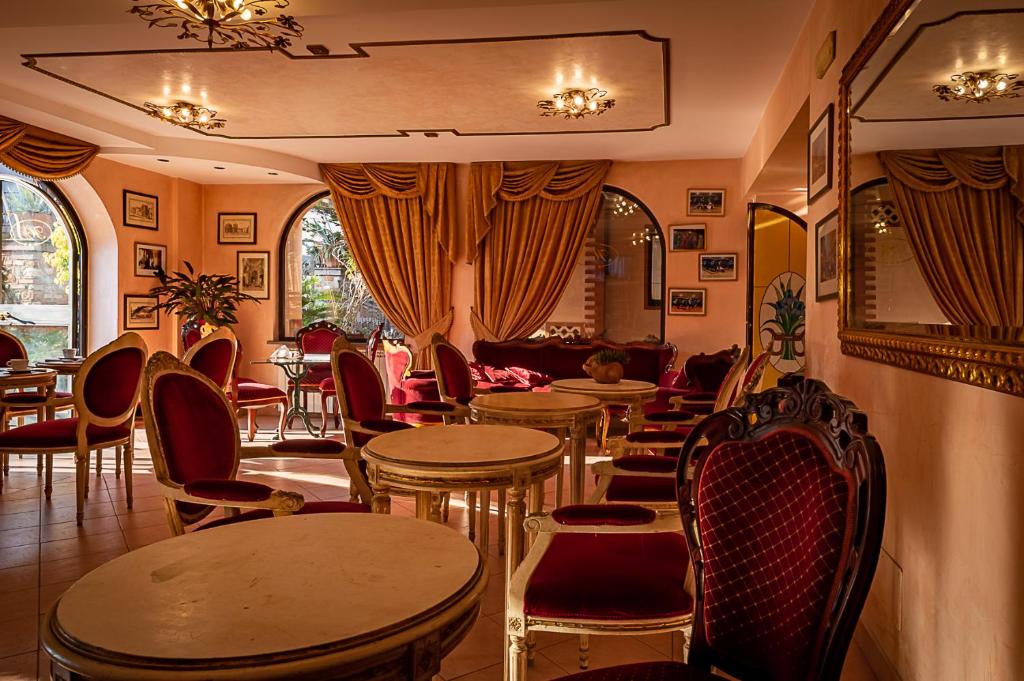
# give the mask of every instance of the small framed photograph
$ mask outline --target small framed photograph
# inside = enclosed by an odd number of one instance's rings
[[[838,256],[839,248],[838,211],[834,210],[815,225],[815,284],[816,300],[820,301],[838,297],[838,271],[839,267]]]
[[[668,315],[674,315],[701,316],[706,314],[706,288],[670,288],[668,293],[669,301]]]
[[[257,236],[257,213],[218,213],[218,244],[255,244]]]
[[[259,299],[269,299],[270,283],[270,255],[269,251],[257,251],[243,252],[239,251],[237,255],[237,277],[239,281],[239,291]]]
[[[705,250],[706,246],[706,224],[688,224],[686,225],[674,225],[670,226],[670,251],[698,251]]]
[[[134,247],[134,275],[140,277],[153,277],[157,276],[157,272],[166,269],[166,260],[167,246],[161,245],[135,242]]]
[[[159,312],[152,307],[159,303],[157,296],[125,294],[123,300],[123,325],[125,330],[159,330]]]
[[[123,193],[123,224],[126,226],[154,230],[158,230],[159,224],[159,218],[158,197],[125,189]]]
[[[725,216],[725,189],[689,189],[687,193],[687,216]]]
[[[738,279],[737,266],[738,254],[734,253],[700,253],[699,258],[699,281],[734,281]]]
[[[811,128],[808,138],[807,177],[807,191],[809,204],[831,188],[833,183],[833,147],[834,105],[830,103]]]

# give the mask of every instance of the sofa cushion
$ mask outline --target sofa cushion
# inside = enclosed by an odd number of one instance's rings
[[[582,366],[591,355],[602,349],[622,350],[630,356],[630,361],[624,368],[624,378],[647,381],[658,384],[666,370],[673,363],[676,351],[672,344],[631,343],[619,344],[604,341],[582,342],[567,342],[557,337],[539,340],[516,340],[497,342],[478,340],[472,345],[475,362],[500,368],[519,367],[540,373],[555,379],[587,377]]]

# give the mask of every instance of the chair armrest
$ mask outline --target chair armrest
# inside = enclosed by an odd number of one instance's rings
[[[618,533],[627,534],[674,532],[682,530],[681,520],[678,513],[661,514],[651,509],[631,504],[606,504],[600,505],[583,504],[566,506],[559,509],[562,522],[545,513],[531,516],[526,519],[525,526],[526,530],[546,534],[573,533],[604,534]]]
[[[710,399],[694,399],[690,396],[678,395],[680,396],[674,396],[669,399],[669,404],[678,409],[682,409],[691,410],[705,405],[713,407],[715,401],[714,396]],[[707,393],[702,393],[699,395],[707,395]]]
[[[268,509],[278,513],[293,513],[301,509],[304,504],[303,495],[294,492],[273,489],[263,484],[232,480],[199,480],[185,485],[163,483],[163,495],[172,500],[208,506],[253,509]]]
[[[385,408],[386,413],[393,414],[398,413],[437,416],[453,415],[460,414],[464,415],[465,410],[461,410],[450,404],[439,401],[415,401],[410,403],[401,405],[389,404]]]
[[[590,471],[598,476],[621,476],[674,478],[679,461],[676,457],[664,456],[638,455],[622,457],[618,459],[600,461],[593,464]],[[633,459],[643,459],[649,461],[635,467],[631,466]],[[621,466],[620,463],[625,463],[626,467]]]

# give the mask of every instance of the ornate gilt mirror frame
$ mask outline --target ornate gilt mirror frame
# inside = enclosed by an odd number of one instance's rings
[[[887,38],[902,22],[909,11],[916,4],[915,0],[891,0],[844,68],[841,76],[838,98],[838,191],[840,246],[838,334],[844,354],[1024,397],[1024,347],[963,339],[921,335],[855,328],[852,323],[853,315],[852,274],[853,256],[850,208],[851,174],[851,146],[850,89],[856,77]]]

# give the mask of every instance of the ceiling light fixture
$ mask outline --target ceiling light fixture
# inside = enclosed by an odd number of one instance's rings
[[[291,0],[161,0],[133,6],[128,11],[148,22],[149,26],[181,28],[178,39],[194,39],[206,43],[208,47],[223,46],[238,48],[259,48],[278,49],[289,47],[293,38],[301,38],[304,28],[291,15],[281,14],[271,17],[271,9],[286,9]]]
[[[642,245],[646,243],[653,242],[657,234],[653,227],[647,224],[640,233],[634,231],[631,235],[631,244],[635,246]]]
[[[569,89],[563,92],[553,94],[553,99],[538,101],[537,106],[541,111],[540,116],[561,116],[567,119],[578,119],[588,115],[601,115],[615,105],[615,99],[604,99],[608,92],[595,87],[586,90],[578,89]]]
[[[150,102],[145,102],[144,107],[150,115],[179,126],[195,129],[216,129],[224,127],[226,120],[217,117],[217,112],[208,108],[183,101],[178,101],[172,104],[157,104]]]
[[[963,101],[981,103],[1000,98],[1015,98],[1020,97],[1019,90],[1024,86],[1024,82],[1013,82],[1018,78],[1018,74],[997,74],[985,71],[977,72],[968,71],[960,74],[951,75],[952,86],[941,84],[933,86],[933,90],[942,101]]]
[[[610,207],[612,214],[620,216],[629,216],[634,214],[637,209],[636,204],[632,201],[621,195],[611,195],[610,197],[606,193],[606,199],[610,198]]]

